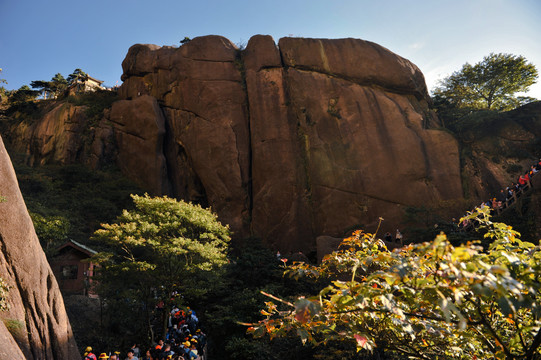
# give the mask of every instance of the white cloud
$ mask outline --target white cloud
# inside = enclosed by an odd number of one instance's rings
[[[424,48],[425,44],[424,42],[414,42],[416,43],[409,44],[408,47],[409,49],[414,50],[418,50]]]

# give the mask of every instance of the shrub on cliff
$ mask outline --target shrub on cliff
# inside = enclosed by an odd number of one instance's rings
[[[466,358],[531,359],[540,357],[541,333],[541,289],[541,251],[539,246],[521,241],[518,234],[505,224],[491,223],[486,207],[467,217],[476,220],[488,231],[485,236],[494,239],[487,251],[472,243],[453,247],[442,233],[433,242],[407,246],[400,251],[390,252],[373,235],[357,232],[343,242],[340,250],[326,257],[320,266],[297,264],[288,268],[288,274],[332,278],[332,284],[322,289],[318,296],[288,300],[272,296],[265,310],[260,311],[266,318],[250,327],[249,332],[261,336],[268,332],[272,338],[296,331],[303,342],[316,344],[339,340],[354,343],[359,351],[399,355],[425,359]]]

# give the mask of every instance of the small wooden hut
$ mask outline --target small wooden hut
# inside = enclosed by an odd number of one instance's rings
[[[94,297],[98,296],[92,290],[92,277],[94,273],[95,264],[83,260],[89,259],[93,255],[98,252],[88,247],[73,240],[69,240],[58,248],[57,253],[50,261],[51,267],[55,275],[61,291],[65,294],[80,294]]]

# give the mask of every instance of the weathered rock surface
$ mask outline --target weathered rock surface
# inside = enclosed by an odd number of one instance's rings
[[[12,145],[24,151],[30,155],[29,163],[33,165],[38,165],[46,163],[55,162],[66,164],[75,162],[80,154],[83,153],[84,142],[82,138],[83,129],[86,125],[87,121],[83,108],[65,102],[56,105],[51,109],[38,121],[31,123],[23,122],[14,129],[14,134],[11,134],[12,141]]]
[[[232,228],[237,234],[261,237],[270,245],[283,251],[315,250],[318,235],[341,236],[347,228],[360,224],[370,227],[383,215],[389,223],[399,222],[404,206],[417,206],[462,197],[457,143],[449,134],[436,129],[437,119],[428,109],[428,97],[423,75],[415,65],[377,44],[355,39],[336,40],[284,38],[276,45],[271,37],[258,35],[251,38],[242,54],[224,37],[210,36],[197,38],[177,49],[150,45],[134,45],[123,63],[124,75],[120,95],[137,107],[138,97],[149,95],[157,99],[164,113],[167,132],[164,151],[172,193],[193,200],[204,198]]]
[[[165,121],[160,108],[155,98],[145,95],[132,101],[122,100],[114,103],[109,114],[109,119],[113,126],[117,148],[117,162],[122,172],[129,177],[147,188],[147,190],[155,194],[169,193],[167,178],[166,160],[163,154],[163,147],[165,131]]]
[[[470,198],[478,200],[486,200],[492,197],[502,189],[517,181],[518,176],[525,172],[530,166],[538,161],[541,154],[539,147],[539,139],[541,139],[541,100],[504,113],[495,113],[485,119],[486,124],[472,129],[462,134],[464,151],[470,155],[465,157],[463,169],[466,195]]]
[[[8,297],[9,311],[0,312],[0,359],[80,359],[59,288],[40,245],[20,191],[10,159],[4,147],[3,142],[0,138],[0,193],[7,201],[0,203],[0,275],[11,287]]]
[[[212,206],[222,221],[229,224],[237,237],[256,236],[283,253],[301,251],[307,253],[316,249],[316,237],[321,235],[340,237],[353,227],[362,225],[368,231],[373,230],[380,216],[385,218],[383,230],[395,231],[405,207],[435,204],[462,196],[458,146],[453,136],[439,130],[439,120],[428,108],[428,96],[422,72],[409,61],[374,43],[356,39],[318,39],[282,38],[278,47],[270,36],[257,35],[251,38],[245,50],[240,51],[228,40],[219,36],[197,37],[179,48],[137,44],[131,47],[122,65],[124,82],[119,91],[120,101],[115,103],[100,125],[100,134],[92,137],[93,165],[111,151],[105,144],[108,139],[115,139],[117,151],[113,155],[124,172],[155,194],[168,194]]]

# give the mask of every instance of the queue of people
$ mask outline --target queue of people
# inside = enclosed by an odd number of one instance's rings
[[[168,316],[168,327],[165,339],[161,339],[156,343],[148,348],[142,353],[136,343],[131,348],[127,350],[123,359],[128,360],[204,360],[206,348],[206,335],[198,328],[199,322],[195,311],[189,308],[184,310],[174,306]],[[103,352],[98,355],[94,353],[92,347],[86,347],[84,354],[84,360],[97,360],[101,359],[114,360],[121,360],[121,351]]]
[[[504,189],[501,189],[499,193],[494,197],[481,203],[480,207],[486,206],[490,208],[493,213],[499,213],[513,204],[527,189],[531,187],[531,180],[541,169],[541,159],[535,164],[531,165],[528,171],[518,177],[516,182],[514,182],[509,186]],[[463,229],[468,229],[473,225],[469,220],[465,220],[460,224]]]

